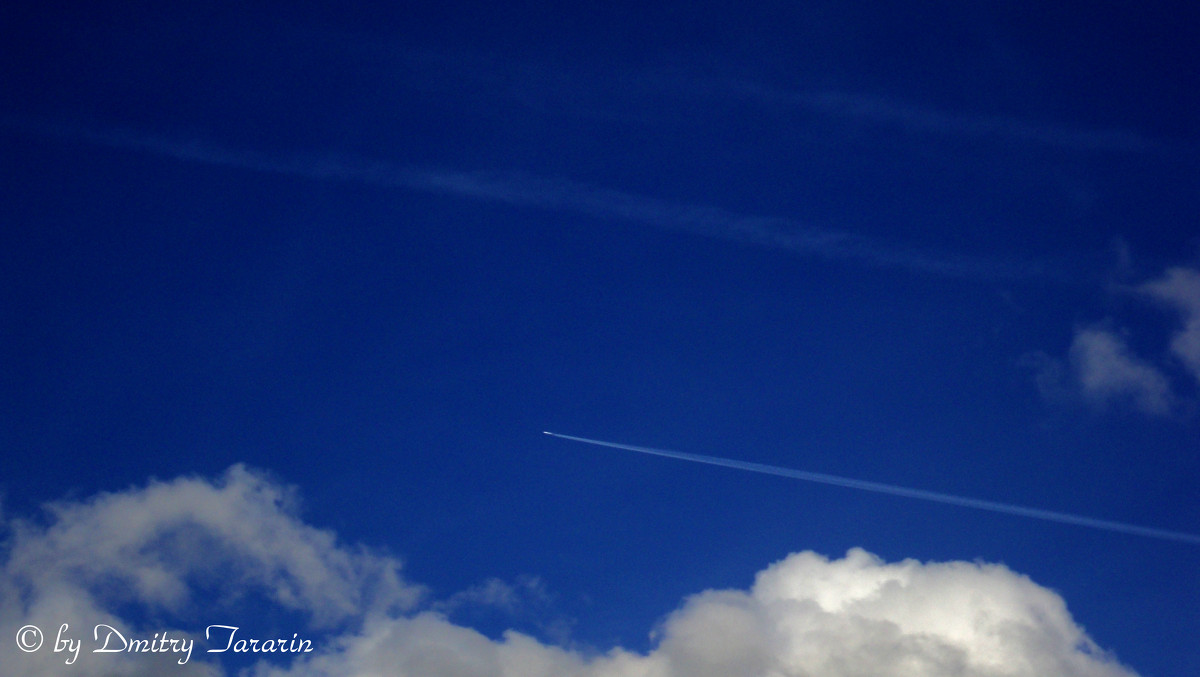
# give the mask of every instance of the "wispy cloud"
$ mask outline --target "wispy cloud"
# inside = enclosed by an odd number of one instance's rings
[[[1134,356],[1120,336],[1105,328],[1089,328],[1077,331],[1068,353],[1068,359],[1083,396],[1092,403],[1102,405],[1114,401],[1129,400],[1141,411],[1152,414],[1161,415],[1169,412],[1172,399],[1170,385],[1165,375],[1151,364]]]
[[[1200,270],[1177,267],[1166,271],[1162,278],[1146,283],[1140,287],[1140,291],[1178,311],[1183,321],[1183,327],[1173,334],[1170,346],[1172,352],[1185,366],[1200,385]]]
[[[256,593],[273,605],[296,612],[302,626],[287,630],[313,637],[322,618],[340,622],[320,635],[311,653],[275,654],[239,674],[256,677],[331,677],[378,674],[484,677],[711,677],[750,674],[819,674],[827,676],[1024,677],[1130,677],[1134,674],[1097,646],[1073,620],[1060,596],[1001,565],[965,562],[923,563],[912,560],[888,563],[858,548],[835,560],[810,552],[795,553],[761,571],[750,589],[708,590],[687,598],[653,633],[654,645],[646,654],[615,647],[599,655],[553,645],[509,629],[496,641],[420,602],[422,588],[400,579],[395,558],[339,542],[335,534],[301,522],[290,507],[294,492],[238,465],[217,481],[186,478],[50,506],[47,524],[10,520],[0,572],[0,673],[3,677],[75,674],[87,677],[168,674],[215,677],[227,674],[197,628],[178,627],[180,619],[212,617],[229,600]],[[197,641],[189,662],[179,666],[177,653],[94,654],[90,629],[99,622],[143,638],[162,631]],[[13,642],[20,628],[33,624],[54,632],[63,622],[87,645],[72,666],[48,644],[28,654]],[[505,604],[512,599],[510,586],[490,583],[449,600]]]
[[[991,280],[1070,281],[1061,267],[1041,262],[983,258],[908,246],[844,231],[813,227],[791,218],[742,214],[715,206],[673,201],[560,178],[547,178],[519,172],[470,172],[414,167],[339,155],[305,153],[277,154],[229,148],[202,141],[187,141],[127,130],[88,130],[39,124],[16,127],[64,139],[91,143],[125,150],[143,152],[182,161],[321,180],[336,180],[410,190],[603,219],[616,219],[666,230],[785,251],[804,256],[855,262],[871,266],[946,277]]]
[[[1012,115],[946,109],[924,103],[849,89],[789,89],[764,81],[741,77],[711,77],[680,67],[648,68],[636,72],[601,69],[600,73],[569,69],[560,63],[513,60],[462,52],[416,51],[358,36],[346,40],[345,49],[368,54],[387,68],[406,73],[426,86],[486,92],[489,97],[503,97],[533,107],[550,106],[580,114],[651,124],[659,117],[647,100],[669,106],[722,103],[734,98],[763,110],[792,117],[793,124],[810,115],[888,131],[901,131],[928,136],[997,143],[1013,147],[1037,147],[1085,153],[1148,154],[1177,158],[1196,154],[1195,143],[1157,138],[1133,129],[1087,127]]]
[[[488,607],[512,614],[517,613],[523,606],[544,604],[549,600],[550,596],[541,580],[535,577],[525,576],[511,584],[496,578],[492,578],[470,588],[456,593],[447,599],[432,605],[435,610],[449,614],[465,607]]]
[[[1133,131],[1120,129],[1082,129],[1002,115],[984,115],[965,112],[954,112],[861,93],[841,91],[787,91],[751,82],[728,81],[724,85],[723,90],[757,101],[761,105],[800,109],[831,117],[884,127],[926,134],[1042,146],[1074,151],[1128,153],[1183,154],[1189,150]]]

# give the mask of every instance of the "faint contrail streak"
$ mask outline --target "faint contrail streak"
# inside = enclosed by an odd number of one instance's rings
[[[850,488],[973,508],[995,512],[1154,538],[1200,544],[1200,535],[1161,529],[991,501],[957,496],[935,492],[757,463],[689,453],[609,442],[545,431],[546,435],[588,444],[632,451],[670,458]]]
[[[1073,284],[1090,276],[1066,261],[1008,260],[973,256],[909,246],[864,235],[809,225],[791,218],[745,214],[712,205],[679,202],[566,179],[541,177],[519,172],[458,171],[412,166],[340,154],[266,152],[227,146],[198,139],[191,140],[130,129],[101,129],[0,117],[0,132],[15,131],[153,155],[184,162],[321,181],[340,181],[387,188],[398,188],[480,201],[638,223],[669,231],[757,246],[835,261],[855,261],[871,266],[953,278],[1010,281],[1037,281]]]

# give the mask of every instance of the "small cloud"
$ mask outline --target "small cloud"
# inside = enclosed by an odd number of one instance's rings
[[[1148,414],[1164,415],[1170,412],[1171,389],[1167,378],[1154,366],[1132,355],[1122,337],[1106,329],[1090,328],[1077,331],[1068,353],[1068,362],[1083,397],[1090,402],[1102,406],[1115,401],[1129,401],[1138,409]]]
[[[1182,317],[1184,326],[1173,335],[1170,345],[1171,351],[1186,367],[1196,381],[1200,384],[1200,271],[1188,268],[1176,267],[1168,270],[1162,278],[1142,285],[1139,289],[1151,297],[1177,310]]]
[[[1190,380],[1193,388],[1200,387],[1200,270],[1182,267],[1169,268],[1160,278],[1124,290],[1134,292],[1134,298],[1151,300],[1178,313],[1184,325],[1173,332],[1168,348],[1158,361],[1152,361],[1135,354],[1126,341],[1124,332],[1100,325],[1077,329],[1064,361],[1040,352],[1033,353],[1020,360],[1023,366],[1032,367],[1038,388],[1044,398],[1050,401],[1082,400],[1099,408],[1125,404],[1149,415],[1162,416],[1192,408],[1195,403],[1175,389]],[[1117,249],[1128,259],[1128,249],[1121,244]]]
[[[539,577],[523,575],[510,583],[494,577],[428,606],[431,611],[441,614],[456,623],[473,625],[476,629],[485,628],[500,630],[516,627],[535,629],[538,635],[562,644],[569,644],[571,631],[575,624],[575,620],[556,611],[555,597]]]
[[[1038,391],[1046,401],[1058,404],[1084,403],[1099,409],[1128,404],[1145,414],[1164,415],[1170,413],[1173,396],[1167,377],[1152,365],[1132,355],[1124,339],[1119,335],[1104,327],[1077,329],[1065,361],[1039,351],[1025,355],[1018,364],[1032,370]]]
[[[494,609],[511,614],[515,614],[525,607],[545,605],[552,597],[540,579],[532,576],[521,576],[512,584],[493,577],[480,584],[454,594],[447,599],[432,606],[434,610],[449,614],[466,607],[482,607]]]

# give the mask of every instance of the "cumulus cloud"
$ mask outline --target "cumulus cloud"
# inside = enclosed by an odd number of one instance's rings
[[[1098,648],[1073,621],[1061,597],[1002,566],[962,562],[923,564],[914,560],[888,564],[862,549],[853,549],[842,559],[831,560],[811,552],[796,553],[760,572],[751,590],[706,591],[690,598],[663,622],[656,648],[644,655],[616,648],[603,655],[588,657],[511,631],[497,642],[429,613],[410,618],[376,619],[338,649],[287,668],[263,667],[255,677],[330,677],[350,674],[443,675],[482,677],[721,677],[732,675],[787,677],[873,675],[883,677],[989,677],[1037,675],[1113,677],[1134,675]]]
[[[124,635],[151,638],[156,631],[183,638],[184,632],[118,617],[118,610],[136,607],[144,616],[158,618],[185,615],[202,605],[214,606],[213,594],[227,602],[255,594],[279,608],[304,615],[315,628],[353,621],[368,611],[393,612],[413,607],[421,590],[401,581],[397,559],[339,545],[332,533],[304,524],[296,515],[293,491],[237,464],[216,481],[187,477],[75,502],[63,501],[47,506],[48,525],[20,519],[9,522],[0,589],[0,635],[10,639],[26,624],[37,625],[46,635],[41,651],[22,654],[14,641],[0,642],[0,665],[21,675],[63,675],[65,658],[49,651],[61,623],[69,623],[68,634],[86,641],[90,651],[96,624],[112,625]],[[180,655],[112,654],[81,655],[70,669],[73,675],[160,675],[164,662],[177,671]],[[179,674],[220,675],[195,652]]]
[[[21,654],[11,640],[20,626],[34,623],[50,629],[67,620],[84,629],[101,622],[149,635],[150,626],[136,620],[131,608],[166,610],[217,603],[194,594],[197,581],[220,569],[225,594],[256,591],[273,604],[298,612],[310,625],[332,627],[312,653],[295,654],[246,668],[247,677],[341,677],[390,675],[400,677],[845,677],[867,675],[882,677],[1128,677],[1134,674],[1098,647],[1073,620],[1060,596],[1002,565],[964,562],[924,563],[913,560],[890,563],[858,548],[835,560],[808,551],[791,555],[761,571],[749,590],[706,590],[687,599],[653,631],[654,647],[644,654],[617,647],[600,654],[547,643],[510,629],[497,640],[451,620],[442,609],[465,603],[508,604],[514,597],[513,587],[493,580],[440,603],[421,602],[421,589],[401,580],[396,559],[339,543],[333,534],[298,520],[288,489],[237,465],[216,482],[187,478],[50,506],[48,523],[10,522],[0,585],[0,632],[10,639],[0,645],[0,675],[64,675],[63,656],[47,650]],[[69,672],[84,676],[169,674],[220,677],[225,670],[198,650],[186,666],[175,665],[176,656],[82,654]],[[530,578],[520,585],[542,591],[541,584]]]

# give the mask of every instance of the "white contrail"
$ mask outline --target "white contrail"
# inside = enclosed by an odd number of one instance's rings
[[[973,508],[995,512],[1154,538],[1200,544],[1200,535],[1141,526],[1047,510],[910,488],[738,460],[616,443],[544,431],[546,435],[578,442],[683,460],[844,487]]]

